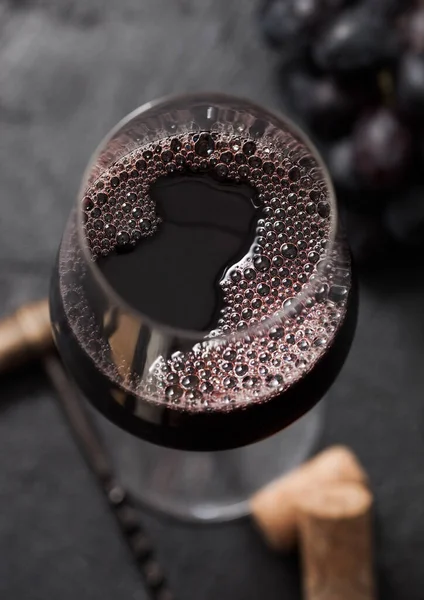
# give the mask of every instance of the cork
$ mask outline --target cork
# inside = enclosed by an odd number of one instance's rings
[[[376,594],[373,566],[372,513],[372,494],[361,483],[347,482],[337,482],[318,487],[299,500],[298,515],[299,536],[302,564],[302,576],[304,600],[375,600]]]
[[[251,498],[250,507],[253,518],[268,544],[275,550],[288,551],[295,545],[297,538],[297,507],[299,500],[309,494],[311,489],[315,489],[329,483],[334,483],[344,481],[361,483],[367,487],[368,482],[366,474],[356,457],[350,449],[341,445],[329,448],[295,470],[268,485],[259,491]]]
[[[53,342],[49,311],[48,302],[45,298],[44,300],[29,303],[19,308],[16,312],[0,321],[0,373],[19,366],[30,360],[37,358],[41,356],[53,348]]]

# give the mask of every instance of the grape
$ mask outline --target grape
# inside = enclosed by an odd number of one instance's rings
[[[424,51],[424,5],[410,12],[405,21],[403,29],[403,33],[404,41],[407,45],[409,49],[416,52],[420,52]]]
[[[399,63],[397,83],[397,98],[399,106],[404,113],[413,116],[415,119],[424,120],[424,53],[419,54],[407,53],[402,58]]]
[[[389,231],[397,241],[410,246],[417,246],[423,243],[424,235],[424,185],[419,185],[411,188],[403,194],[402,198],[392,202],[388,206],[385,213],[385,223]]]
[[[283,83],[287,88],[290,102],[308,126],[324,138],[344,135],[350,128],[353,120],[362,105],[362,100],[358,94],[354,95],[347,92],[330,77],[315,76],[303,70],[297,70],[287,78],[283,72]]]
[[[379,12],[374,11],[371,3],[347,9],[341,12],[322,32],[314,48],[314,57],[319,67],[332,72],[378,67],[389,62],[395,57],[398,46],[398,42],[396,32]]]
[[[349,138],[345,138],[335,143],[328,152],[327,157],[327,162],[335,184],[344,190],[353,190],[357,187],[358,181],[358,177],[355,168],[354,150],[352,140]]]
[[[384,16],[394,17],[403,12],[413,5],[416,0],[372,0],[371,3],[374,11]]]
[[[383,107],[376,110],[361,118],[356,125],[353,135],[354,143],[354,154],[355,168],[365,187],[385,187],[400,182],[407,169],[409,158],[411,154],[411,137],[409,132],[398,119],[394,113],[388,109]]]
[[[272,2],[266,2],[262,8],[259,16],[263,32],[269,43],[273,46],[284,50],[291,55],[295,55],[300,53],[307,42],[308,33],[314,25],[320,15],[321,4],[320,0],[276,0]]]
[[[388,240],[410,244],[412,240],[424,242],[422,219],[424,188],[416,188],[418,177],[421,181],[424,164],[424,144],[421,140],[424,132],[424,0],[265,0],[263,27],[279,51],[283,67],[279,77],[286,104],[307,128],[325,158],[342,206],[352,212],[363,215],[353,226],[359,228],[354,243],[357,255],[381,254],[380,248],[388,248]]]

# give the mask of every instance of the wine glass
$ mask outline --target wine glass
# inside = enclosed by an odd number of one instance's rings
[[[356,289],[352,282],[350,256],[338,219],[336,201],[329,175],[312,143],[290,121],[248,101],[220,94],[197,94],[165,99],[144,105],[125,118],[103,140],[88,165],[64,234],[52,280],[50,303],[54,337],[62,359],[85,396],[105,418],[99,421],[123,481],[140,501],[180,517],[217,521],[246,513],[249,494],[302,461],[311,450],[321,424],[320,407],[314,408],[337,376],[349,351],[356,323]]]

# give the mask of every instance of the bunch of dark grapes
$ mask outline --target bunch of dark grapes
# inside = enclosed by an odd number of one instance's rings
[[[354,252],[358,259],[374,257],[392,247],[424,247],[424,0],[264,0],[259,15],[262,29],[266,38],[279,54],[281,61],[278,77],[286,106],[292,114],[309,132],[325,158],[347,217],[347,226]]]

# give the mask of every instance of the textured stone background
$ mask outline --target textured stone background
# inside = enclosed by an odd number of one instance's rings
[[[0,0],[0,309],[3,314],[24,301],[46,295],[52,261],[85,164],[100,138],[117,120],[139,104],[163,94],[196,90],[220,90],[246,96],[272,108],[279,107],[273,79],[272,62],[254,29],[254,0],[82,0],[73,3],[69,0]],[[329,395],[328,414],[322,445],[341,441],[352,446],[368,470],[376,497],[376,558],[381,598],[388,600],[422,600],[424,596],[424,475],[423,368],[424,324],[422,266],[391,262],[363,280],[358,332],[349,360]],[[19,600],[73,600],[145,600],[146,594],[115,527],[55,405],[53,395],[42,375],[35,370],[2,379],[0,411],[0,598]],[[296,558],[276,556],[267,551],[248,522],[196,529],[145,514],[145,519],[178,598],[182,600],[257,600],[298,599],[300,595]]]

